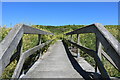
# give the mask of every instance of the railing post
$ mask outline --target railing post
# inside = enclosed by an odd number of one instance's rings
[[[97,54],[101,61],[102,59],[101,55],[102,51],[102,47],[101,43],[96,36],[96,50]],[[97,64],[95,64],[95,72],[99,72]]]
[[[38,34],[38,45],[42,44],[41,43],[41,34]],[[42,55],[41,52],[41,48],[38,52],[38,59],[40,56],[40,59]]]
[[[77,34],[77,43],[80,44],[80,34]],[[80,49],[78,47],[77,54],[77,58],[81,57],[80,56]]]

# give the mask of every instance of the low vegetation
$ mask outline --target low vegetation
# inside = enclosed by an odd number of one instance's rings
[[[85,25],[73,25],[57,26],[49,26],[35,25],[31,26],[35,28],[36,28],[49,32],[54,33],[54,36],[50,35],[42,35],[42,43],[47,41],[48,40],[55,39],[54,43],[57,40],[65,38],[69,38],[69,36],[63,35],[66,33],[82,27]],[[23,52],[33,47],[38,44],[38,35],[29,34],[25,34],[23,37]],[[94,50],[95,50],[95,35],[91,33],[89,34],[81,34],[81,41],[80,41],[82,45]],[[110,76],[116,77],[120,77],[120,72],[115,69],[104,57],[102,57],[103,63]],[[16,60],[12,62],[5,70],[3,74],[2,78],[11,78],[12,75],[16,66],[17,62]],[[120,35],[119,30],[120,32],[120,26],[114,25],[109,25],[105,26],[108,30],[109,31],[113,34],[116,39],[120,42]],[[81,51],[81,56],[85,58],[92,66],[96,66],[95,65],[94,59],[90,57],[90,56],[86,54]],[[5,27],[1,28],[2,34],[2,35],[0,39],[1,42],[8,33],[11,29],[12,28],[8,28]],[[74,41],[77,41],[77,35],[74,35],[73,38]],[[47,50],[47,49],[46,47],[43,51],[43,52]]]

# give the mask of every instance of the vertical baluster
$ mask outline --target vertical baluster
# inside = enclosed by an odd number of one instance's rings
[[[77,34],[77,43],[80,44],[80,34]],[[78,47],[77,54],[77,58],[81,57],[80,56],[80,49]]]
[[[38,45],[42,44],[41,43],[41,34],[38,34]],[[38,54],[38,59],[40,57],[41,59],[42,54],[41,53],[41,49],[37,52]]]
[[[96,36],[96,50],[97,54],[101,61],[102,59],[101,55],[102,51],[102,47],[101,43]],[[95,72],[99,72],[97,64],[95,66]]]

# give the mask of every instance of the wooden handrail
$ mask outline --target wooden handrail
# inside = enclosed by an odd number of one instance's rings
[[[118,68],[113,61],[107,54],[104,50],[102,50],[102,55],[114,66],[117,70]]]
[[[48,34],[53,35],[53,34],[48,32],[37,29],[23,24],[17,24],[19,25],[15,25],[13,28],[8,34],[2,41],[0,44],[0,77],[2,75],[3,71],[8,64],[9,64],[11,60],[10,60],[12,56],[20,41],[24,33],[25,34],[46,34],[47,35]]]
[[[0,76],[1,76],[3,71],[7,65],[8,63],[9,65],[10,59],[14,51],[19,43],[19,42],[21,39],[24,33],[23,28],[22,26],[24,25],[16,25],[8,34],[0,44]]]
[[[24,34],[40,34],[51,35],[55,35],[52,33],[46,32],[36,28],[30,27],[32,26],[24,25],[23,23],[24,30]]]
[[[114,48],[116,52],[120,55],[120,49],[119,51],[120,42],[119,44],[118,40],[116,40],[114,36],[101,24],[99,23],[94,23],[96,24],[89,25],[85,27],[72,31],[68,33],[65,34],[68,35],[77,34],[90,33],[95,33],[97,37],[101,37],[98,39],[102,41],[100,38],[103,37],[107,40],[103,40],[106,42],[106,41],[109,42],[110,45]]]
[[[33,54],[34,53],[38,50],[49,44],[52,40],[49,41],[45,43],[43,43],[28,50],[23,53],[22,53],[16,68],[12,76],[12,78],[19,78],[20,73],[26,58]]]
[[[78,34],[89,33],[95,33],[96,36],[99,41],[100,41],[104,48],[107,54],[112,60],[111,64],[112,63],[116,68],[117,66],[117,68],[120,72],[120,61],[119,63],[120,57],[120,44],[116,38],[115,40],[115,38],[103,25],[99,23],[94,23],[96,24],[89,25],[85,27],[78,29],[68,33],[65,34],[68,35]]]
[[[83,51],[89,55],[94,58],[95,62],[96,62],[101,73],[101,75],[103,78],[107,78],[108,80],[109,77],[106,70],[105,69],[101,61],[100,60],[100,59],[97,54],[96,51],[90,49],[82,46],[78,44],[75,43],[75,42],[68,40],[64,40],[66,43],[66,41],[72,44]]]

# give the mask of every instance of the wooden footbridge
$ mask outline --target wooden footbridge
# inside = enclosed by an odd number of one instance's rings
[[[13,60],[17,59],[18,62],[16,67],[12,76],[12,79],[16,79],[23,78],[27,79],[34,78],[38,79],[53,78],[57,80],[58,78],[61,79],[68,79],[75,80],[73,79],[80,80],[78,79],[93,80],[101,80],[108,79],[106,80],[114,79],[118,79],[120,78],[110,77],[109,75],[104,67],[104,66],[102,63],[101,56],[104,56],[116,69],[120,71],[120,44],[114,37],[114,36],[107,31],[104,26],[98,23],[94,23],[96,24],[89,25],[85,27],[81,28],[65,34],[66,36],[69,35],[71,36],[70,40],[66,39],[59,40],[52,45],[51,44],[47,51],[47,52],[42,55],[40,50],[46,46],[46,45],[50,44],[53,40],[48,41],[44,43],[41,43],[41,35],[55,35],[52,33],[47,32],[28,26],[23,24],[21,25],[16,25],[2,41],[0,44],[0,77],[4,71],[4,70]],[[23,34],[38,34],[38,41],[39,39],[38,45],[24,52],[22,52],[22,38]],[[80,43],[80,34],[84,34],[85,33],[95,33],[96,37],[96,51],[93,50],[82,46]],[[26,71],[24,69],[24,64],[26,59],[33,54],[35,54],[37,52],[38,55],[36,56],[37,58],[36,62]],[[83,59],[85,58],[80,57],[80,50],[88,54],[95,59],[95,68],[91,66],[88,62]],[[71,47],[68,47],[68,44],[70,44],[77,47],[78,48],[78,52],[77,53],[73,53]],[[75,35],[73,34],[77,34],[77,37],[78,41],[76,44],[72,39],[72,35]],[[102,45],[105,48],[103,49],[102,50]]]

